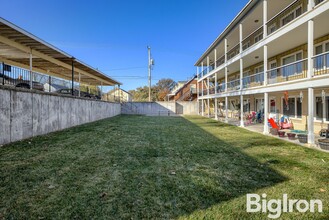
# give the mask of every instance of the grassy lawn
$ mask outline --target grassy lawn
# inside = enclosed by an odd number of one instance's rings
[[[306,148],[276,139],[196,116],[183,118],[175,117],[119,116],[5,146],[0,149],[0,219],[167,219],[266,219],[267,213],[246,214],[246,193],[267,194],[268,199],[281,199],[284,192],[292,199],[322,199],[324,206],[323,214],[301,213],[282,213],[282,219],[329,219],[329,154]]]

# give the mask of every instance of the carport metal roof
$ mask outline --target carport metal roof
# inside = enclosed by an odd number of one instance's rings
[[[121,85],[121,83],[107,76],[97,69],[93,68],[63,51],[44,41],[0,17],[0,60],[8,64],[28,69],[30,68],[30,58],[32,55],[32,61],[33,71],[44,73],[51,76],[54,76],[70,80],[72,79],[72,61],[74,64],[74,80],[78,82],[79,78],[78,73],[80,73],[81,83],[84,83],[92,85],[102,85],[106,86]]]

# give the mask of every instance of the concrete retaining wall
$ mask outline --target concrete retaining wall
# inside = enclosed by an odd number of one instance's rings
[[[51,132],[60,130],[74,126],[118,115],[121,113],[121,108],[120,104],[65,96],[41,92],[31,91],[28,90],[7,88],[0,87],[0,145]]]
[[[185,115],[198,115],[197,102],[183,102],[179,101],[181,102],[130,102],[122,103],[122,114],[137,114],[158,116],[162,116]]]

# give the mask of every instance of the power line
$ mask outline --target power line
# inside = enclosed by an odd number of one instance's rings
[[[104,72],[107,71],[105,72],[116,71],[128,70],[135,69],[144,69],[145,67],[145,69],[149,67],[144,66],[142,67],[135,67],[121,68],[107,70],[103,70]]]

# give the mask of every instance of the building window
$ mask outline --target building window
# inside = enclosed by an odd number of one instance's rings
[[[256,111],[256,112],[260,112],[258,111],[264,112],[264,99],[256,99],[255,102],[256,109],[255,107]]]
[[[242,49],[243,51],[250,47],[250,41],[249,41],[245,43],[244,42]]]
[[[276,29],[276,24],[274,23],[273,25],[269,26],[268,30],[268,34],[270,34],[274,32],[275,30],[276,32],[277,27]]]
[[[283,114],[290,117],[295,117],[295,98],[288,98],[288,102],[286,103],[285,99],[282,99],[283,105]]]
[[[256,73],[255,78],[255,82],[264,82],[264,66],[258,66],[260,67],[256,67],[255,70],[255,75]]]
[[[283,114],[290,117],[297,118],[301,118],[302,116],[302,103],[300,98],[292,97],[293,98],[288,98],[288,106],[284,98],[282,99],[283,107]]]
[[[301,60],[302,60],[302,52],[298,52],[298,53],[288,56],[282,59],[282,63],[284,67],[282,67],[282,75],[283,77],[287,77],[292,75],[301,74],[303,70],[302,62],[300,62],[294,63],[295,62]],[[287,64],[293,63],[295,64],[293,64],[289,65]]]
[[[275,99],[271,99],[270,102],[270,112],[272,113],[276,113],[276,103]]]
[[[261,34],[255,36],[254,41],[256,43],[263,39],[263,33],[259,33]]]
[[[329,121],[329,96],[326,96],[324,103],[322,101],[322,97],[316,97],[316,119],[319,120]]]
[[[283,26],[290,22],[302,14],[302,6],[297,7],[296,9],[286,16],[281,20],[282,26]]]

